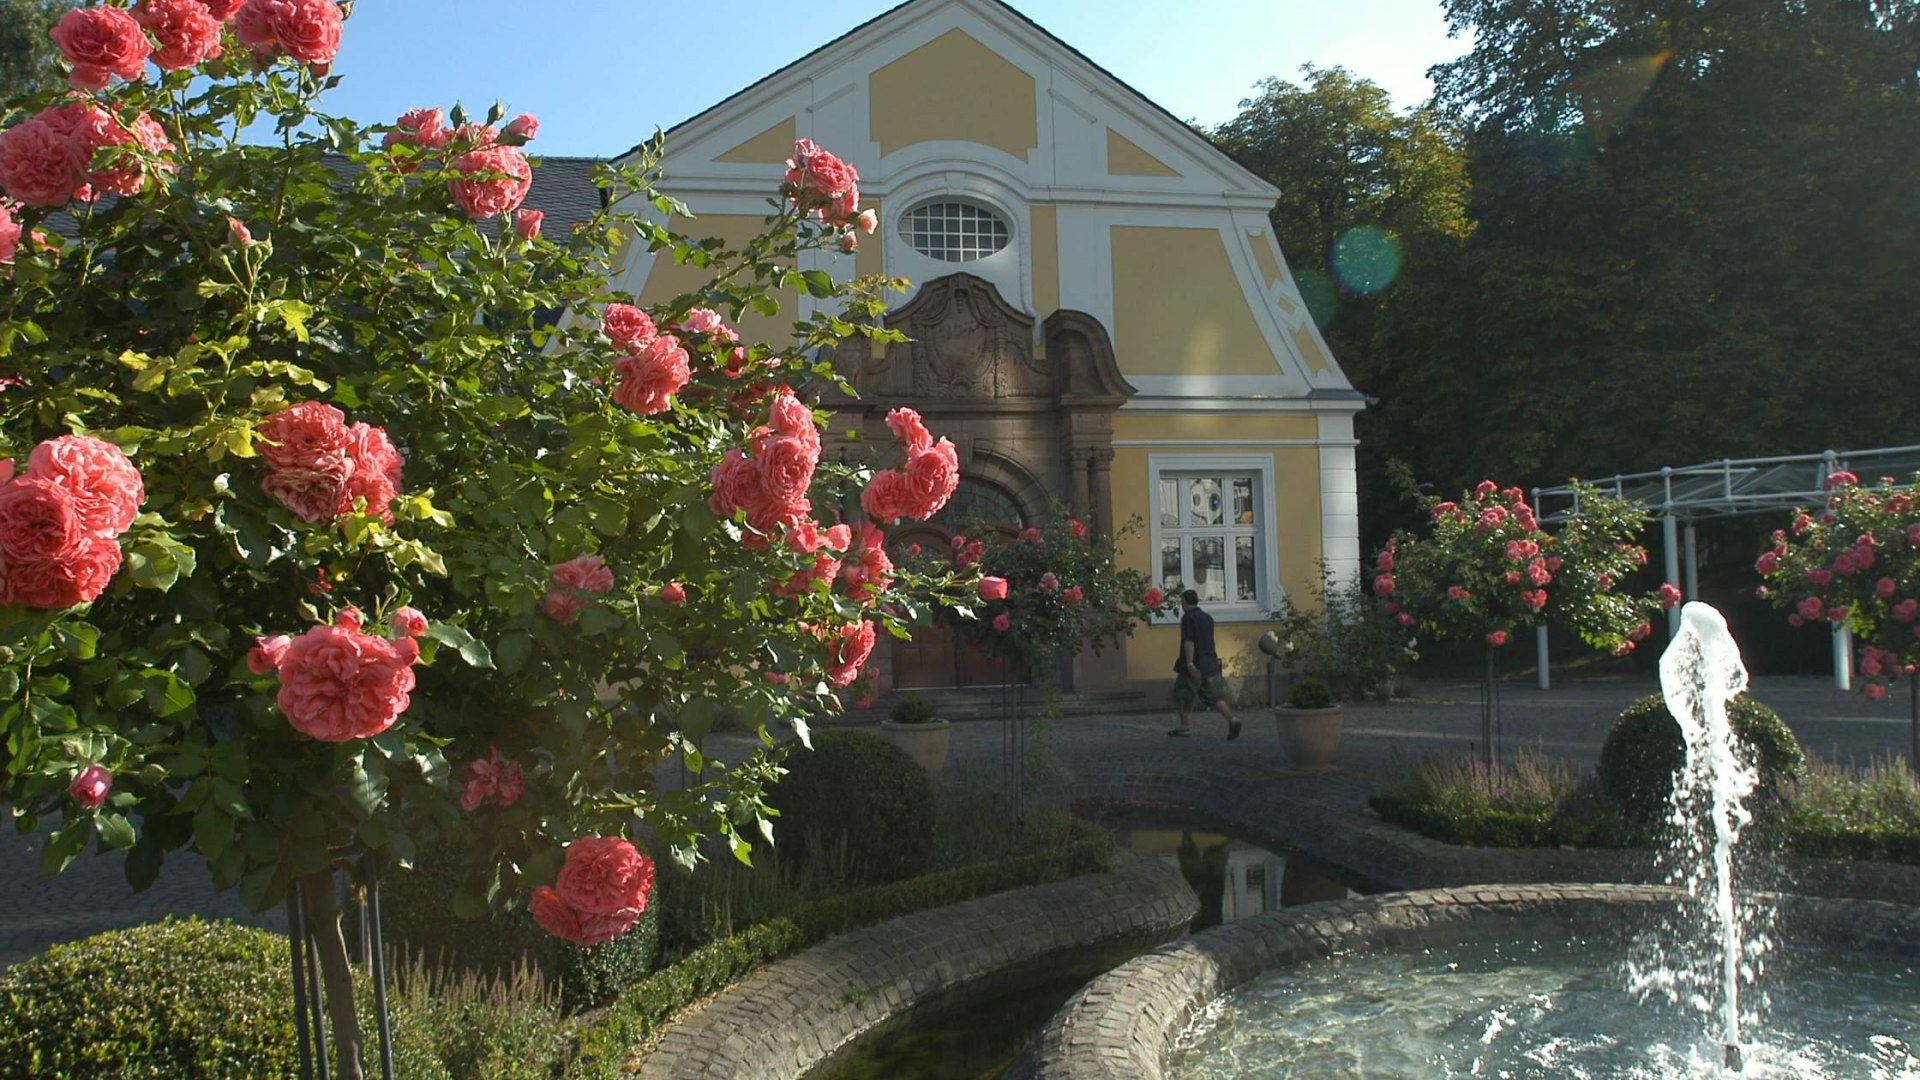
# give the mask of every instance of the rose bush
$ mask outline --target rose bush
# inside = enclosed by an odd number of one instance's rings
[[[1636,542],[1645,515],[1633,505],[1585,485],[1577,485],[1579,513],[1566,520],[1558,533],[1546,533],[1519,488],[1502,488],[1488,479],[1453,501],[1426,499],[1431,524],[1425,536],[1398,532],[1377,555],[1370,588],[1396,623],[1440,638],[1484,642],[1488,650],[1481,753],[1490,760],[1497,723],[1492,687],[1496,651],[1510,643],[1518,631],[1557,622],[1596,648],[1623,655],[1651,634],[1653,613],[1678,601],[1678,594],[1664,588],[1659,598],[1630,596],[1617,591],[1624,580],[1647,563],[1647,551]]]
[[[1759,595],[1788,612],[1787,619],[1794,626],[1825,623],[1851,630],[1860,649],[1855,668],[1863,694],[1871,700],[1884,700],[1893,682],[1910,679],[1910,767],[1920,769],[1920,682],[1911,682],[1920,671],[1920,512],[1911,483],[1920,483],[1920,476],[1912,477],[1907,487],[1896,487],[1893,477],[1882,477],[1874,487],[1863,486],[1852,472],[1835,471],[1826,478],[1827,504],[1817,512],[1806,508],[1796,510],[1788,528],[1774,531],[1770,548],[1759,556],[1754,567],[1764,580]]]
[[[403,868],[423,845],[466,844],[483,853],[450,909],[524,908],[583,940],[619,932],[622,921],[556,884],[583,837],[636,840],[690,862],[715,834],[744,859],[748,835],[772,831],[763,791],[778,769],[773,752],[723,762],[701,754],[701,739],[723,715],[755,731],[805,721],[857,694],[877,631],[904,634],[934,599],[971,596],[971,574],[882,566],[880,528],[819,519],[817,508],[851,505],[866,476],[819,457],[818,397],[847,391],[820,352],[875,321],[884,284],[795,269],[805,250],[837,248],[859,225],[852,167],[808,144],[763,233],[736,248],[675,233],[637,212],[686,213],[653,189],[658,140],[600,174],[606,208],[565,237],[514,227],[538,123],[423,109],[373,128],[320,111],[345,22],[332,0],[249,0],[201,6],[222,25],[216,50],[198,13],[157,1],[132,11],[92,5],[63,46],[85,93],[53,92],[16,102],[0,141],[0,429],[0,512],[0,801],[22,831],[53,821],[42,868],[57,873],[89,844],[127,849],[126,876],[143,888],[171,853],[204,858],[216,884],[263,908],[298,890],[324,927],[331,918],[330,872],[350,860]],[[711,271],[709,285],[647,311],[607,283],[627,247]],[[812,303],[790,342],[750,342],[728,323],[777,312],[803,292]],[[661,791],[649,770],[678,751],[692,782]],[[913,510],[932,512],[945,472],[914,480]],[[332,1009],[344,1046],[358,1045],[350,1008]],[[347,971],[337,935],[321,952],[329,972]],[[240,131],[271,131],[270,145],[238,140]],[[159,67],[134,70],[143,43]]]

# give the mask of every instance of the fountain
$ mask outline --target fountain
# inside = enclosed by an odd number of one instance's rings
[[[1757,787],[1756,767],[1736,751],[1726,706],[1748,683],[1740,655],[1718,610],[1697,602],[1682,609],[1680,631],[1660,662],[1662,690],[1687,744],[1686,766],[1676,777],[1667,885],[1499,885],[1367,897],[1281,912],[1207,931],[1132,961],[1089,985],[1057,1015],[1042,1042],[1041,1078],[1111,1075],[1105,1066],[1124,1060],[1131,1076],[1193,1080],[1248,1076],[1375,1077],[1683,1077],[1920,1079],[1920,909],[1864,901],[1765,896],[1735,889],[1736,847],[1752,816],[1744,803]]]

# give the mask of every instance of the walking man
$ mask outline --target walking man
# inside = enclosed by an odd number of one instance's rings
[[[1221,663],[1216,650],[1213,618],[1201,609],[1197,592],[1189,588],[1182,593],[1183,614],[1180,625],[1180,651],[1175,664],[1176,679],[1174,691],[1179,717],[1178,726],[1167,733],[1173,737],[1190,737],[1192,733],[1190,715],[1196,702],[1221,714],[1228,722],[1227,738],[1230,742],[1241,734],[1242,724],[1235,717],[1224,693]]]

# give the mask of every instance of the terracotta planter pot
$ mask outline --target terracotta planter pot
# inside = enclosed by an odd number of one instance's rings
[[[1290,765],[1299,769],[1317,771],[1330,768],[1341,737],[1344,710],[1337,704],[1329,707],[1308,709],[1284,706],[1274,709],[1275,726],[1280,747]]]
[[[948,756],[950,743],[950,723],[944,719],[936,719],[922,723],[900,723],[890,720],[881,720],[881,735],[905,751],[930,777],[937,781],[941,775]]]

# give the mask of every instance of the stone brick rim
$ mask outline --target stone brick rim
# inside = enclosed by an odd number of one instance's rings
[[[1089,1080],[1116,1075],[1161,1080],[1176,1040],[1200,1010],[1256,976],[1334,954],[1461,939],[1463,930],[1480,928],[1472,937],[1484,937],[1488,928],[1534,925],[1590,932],[1619,932],[1621,913],[1677,909],[1685,894],[1668,886],[1589,884],[1555,885],[1478,885],[1396,893],[1289,908],[1207,930],[1139,956],[1082,987],[1050,1021],[1041,1038],[1035,1080]],[[1776,930],[1796,939],[1853,946],[1889,947],[1920,954],[1920,908],[1873,901],[1760,894],[1777,912]]]

